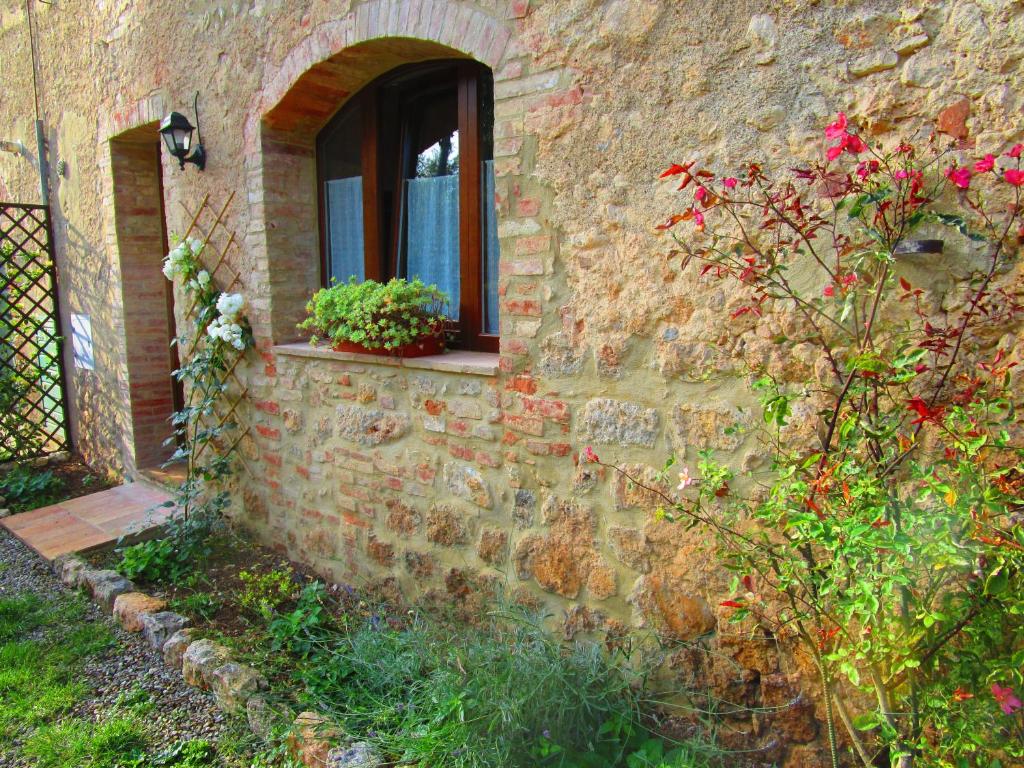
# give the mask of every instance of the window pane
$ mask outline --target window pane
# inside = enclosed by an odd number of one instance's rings
[[[434,284],[449,296],[448,315],[455,321],[459,315],[460,279],[459,196],[459,142],[457,101],[454,83],[450,81],[422,91],[409,99],[403,110],[404,158],[400,239],[399,246],[399,274],[410,279],[418,278],[428,284]]]
[[[458,319],[460,278],[459,237],[459,180],[457,175],[440,176],[410,179],[405,182],[405,209],[407,213],[405,232],[407,236],[407,273],[409,278],[418,278],[428,284],[434,284],[451,298],[447,314],[453,319]]]
[[[362,176],[355,176],[348,178],[326,181],[327,238],[329,254],[328,262],[329,276],[345,283],[353,276],[361,282],[364,278],[363,216]]]
[[[498,288],[500,248],[498,236],[494,170],[494,160],[485,160],[482,164],[481,187],[482,218],[483,278],[484,333],[497,335],[499,331],[499,311]]]
[[[318,138],[318,165],[323,182],[325,239],[327,278],[346,283],[353,276],[362,281],[365,275],[362,181],[362,108],[357,100],[342,109],[323,130]]]

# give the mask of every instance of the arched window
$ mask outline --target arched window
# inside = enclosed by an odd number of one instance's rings
[[[493,163],[493,80],[490,70],[474,61],[456,60],[407,65],[384,75],[349,99],[318,135],[317,152],[323,281],[328,285],[331,280],[413,278],[436,284],[452,298],[449,313],[458,348],[498,351],[498,246]]]

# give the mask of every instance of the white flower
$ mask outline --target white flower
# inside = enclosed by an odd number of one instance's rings
[[[211,278],[209,273],[204,269],[199,271],[196,278],[198,285],[204,288],[209,284]]]
[[[196,238],[189,238],[182,244],[186,245],[194,256],[199,256],[205,246],[204,242]]]
[[[243,295],[239,293],[232,294],[222,293],[218,299],[216,304],[219,314],[223,317],[229,320],[234,321],[245,306],[245,299]]]
[[[173,280],[176,276],[185,274],[187,268],[188,256],[184,245],[180,244],[169,252],[165,259],[162,271],[165,276],[168,280]]]
[[[240,351],[246,346],[242,337],[243,333],[241,326],[228,320],[223,317],[217,317],[210,324],[207,329],[207,333],[211,338],[229,343],[236,349]]]

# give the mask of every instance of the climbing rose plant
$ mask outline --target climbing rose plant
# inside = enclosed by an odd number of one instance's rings
[[[228,376],[239,356],[253,345],[252,331],[244,315],[245,301],[243,294],[220,292],[199,258],[206,244],[195,238],[181,239],[164,259],[163,273],[167,279],[180,285],[187,304],[192,308],[183,333],[172,341],[181,353],[181,365],[174,375],[185,384],[186,400],[184,408],[173,415],[174,436],[168,441],[178,446],[168,463],[185,462],[187,475],[177,491],[175,505],[180,512],[168,526],[167,537],[124,548],[121,569],[131,571],[125,575],[175,580],[193,567],[196,559],[206,554],[208,536],[222,521],[223,512],[231,501],[227,483],[233,473],[237,425],[231,420],[221,422],[216,416],[217,406],[226,394]]]
[[[711,451],[699,452],[695,466],[683,466],[675,494],[633,476],[631,480],[663,498],[662,515],[713,532],[722,564],[733,573],[733,594],[722,603],[740,627],[796,644],[819,672],[818,710],[823,716],[834,767],[848,756],[864,765],[994,766],[1017,764],[1024,755],[1024,427],[1021,421],[1016,337],[1020,312],[1018,260],[1023,239],[1021,145],[969,159],[932,139],[922,148],[905,141],[888,148],[868,144],[842,114],[825,130],[826,159],[776,176],[755,162],[728,176],[691,163],[671,165],[663,174],[688,198],[684,208],[657,228],[673,235],[681,268],[726,285],[739,300],[728,316],[736,334],[753,333],[766,323],[784,348],[811,343],[819,354],[814,374],[803,381],[784,381],[751,366],[764,423],[757,430],[772,470],[738,476]],[[913,255],[912,237],[939,232],[947,236],[948,254]],[[971,273],[943,288],[941,279],[912,280],[915,274]],[[603,463],[589,446],[582,460]]]

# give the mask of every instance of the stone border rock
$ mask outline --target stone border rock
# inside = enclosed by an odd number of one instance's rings
[[[115,571],[94,569],[74,553],[55,557],[50,566],[62,583],[71,588],[83,589],[128,632],[141,632],[149,645],[162,653],[165,665],[181,672],[186,684],[212,693],[219,708],[229,714],[245,715],[251,731],[263,740],[268,737],[275,712],[262,694],[270,684],[255,668],[231,661],[229,648],[210,640],[198,638],[187,617],[165,610],[166,601],[136,590],[132,582]],[[295,720],[288,741],[291,751],[307,768],[379,768],[385,763],[374,747],[364,742],[352,742],[340,747],[332,747],[331,742],[343,738],[344,734],[335,729],[325,729],[326,718],[311,712],[303,712]]]

